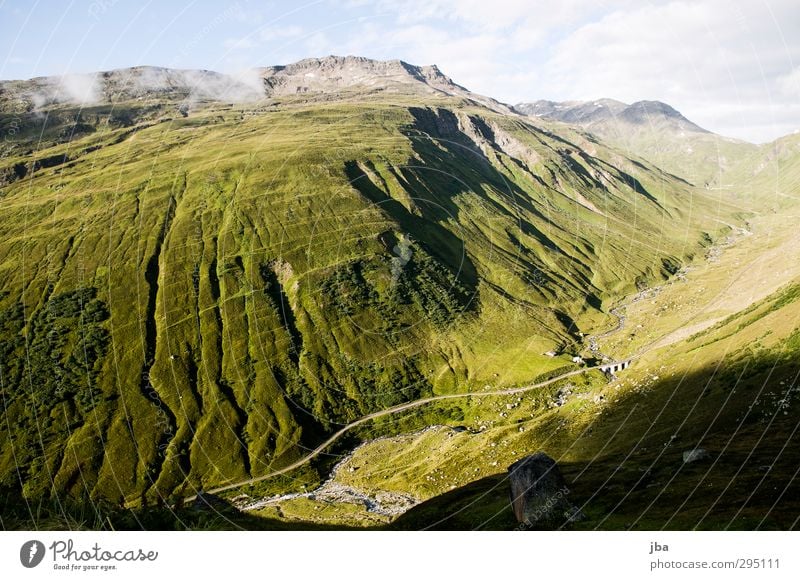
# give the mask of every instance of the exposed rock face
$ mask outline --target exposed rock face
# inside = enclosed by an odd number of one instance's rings
[[[508,467],[511,490],[511,504],[517,521],[527,526],[544,525],[559,525],[569,522],[580,521],[586,517],[566,499],[570,492],[556,462],[542,451],[524,458]]]
[[[441,108],[434,109],[430,108],[413,107],[409,109],[415,120],[414,128],[431,136],[451,142],[474,152],[488,161],[497,152],[503,153],[531,167],[540,161],[539,155],[532,149],[492,122],[486,122],[478,116],[466,114],[461,112],[455,113],[447,109]]]
[[[396,89],[401,85],[415,85],[421,90],[430,94],[438,92],[450,93],[457,89],[464,89],[440,72],[436,66],[414,66],[399,60],[380,61],[354,56],[326,56],[328,57],[304,59],[291,65],[267,67],[260,70],[267,92],[273,94],[291,94],[309,92],[325,92],[355,87],[372,87],[384,89]]]

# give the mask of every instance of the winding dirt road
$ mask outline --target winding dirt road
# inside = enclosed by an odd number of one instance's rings
[[[366,415],[346,425],[336,432],[307,455],[300,459],[282,468],[260,476],[228,484],[205,491],[214,494],[232,490],[251,484],[266,480],[292,471],[308,463],[323,452],[327,448],[349,431],[358,426],[378,418],[402,412],[434,402],[469,397],[481,397],[498,396],[518,394],[545,387],[569,377],[587,373],[593,370],[598,370],[600,366],[592,366],[574,370],[541,382],[521,387],[510,389],[479,392],[471,392],[441,395],[416,400],[391,407]],[[198,495],[186,497],[184,501],[193,501]]]

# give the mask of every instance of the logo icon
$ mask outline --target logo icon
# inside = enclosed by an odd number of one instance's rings
[[[23,566],[27,568],[33,568],[39,565],[45,556],[45,547],[43,543],[37,540],[30,540],[23,544],[20,550],[20,560]]]

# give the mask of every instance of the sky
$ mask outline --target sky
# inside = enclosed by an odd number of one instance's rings
[[[0,79],[14,79],[90,72],[140,65],[150,65],[235,72],[247,68],[289,63],[305,58],[332,54],[403,60],[417,65],[435,64],[454,81],[474,91],[511,104],[537,100],[590,100],[606,97],[623,101],[656,100],[667,102],[697,124],[720,134],[761,143],[800,130],[800,2],[796,0],[485,0],[352,0],[274,1],[236,0],[232,2],[135,0],[0,0]]]

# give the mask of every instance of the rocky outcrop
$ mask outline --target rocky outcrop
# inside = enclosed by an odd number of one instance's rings
[[[584,514],[566,499],[570,492],[556,462],[541,450],[516,462],[508,468],[511,491],[511,505],[517,521],[527,527],[541,526],[550,527],[585,519]]]
[[[274,95],[286,95],[311,92],[328,92],[357,87],[394,90],[404,85],[414,85],[422,91],[429,94],[444,93],[448,94],[460,88],[434,66],[414,66],[399,60],[380,61],[354,56],[332,56],[305,59],[295,63],[283,66],[275,66],[258,69],[263,79],[267,93]]]
[[[28,166],[24,163],[16,163],[15,165],[1,169],[0,170],[0,186],[4,186],[24,177],[28,174]]]
[[[29,173],[37,171],[41,169],[55,167],[67,163],[71,159],[65,154],[59,154],[42,158],[28,163],[24,163],[18,162],[12,166],[0,169],[0,186],[7,185],[19,179],[26,177]]]

